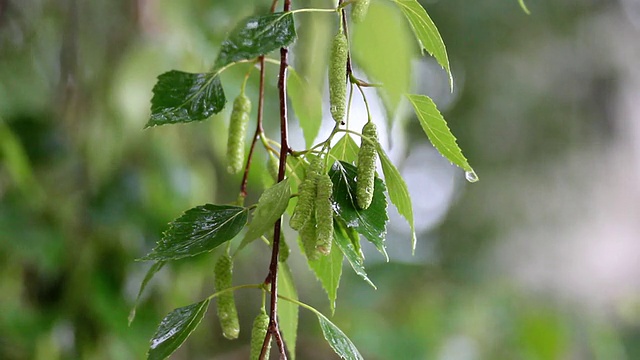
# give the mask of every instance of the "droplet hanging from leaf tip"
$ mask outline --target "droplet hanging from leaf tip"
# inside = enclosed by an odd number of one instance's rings
[[[477,182],[479,179],[477,175],[474,171],[467,171],[466,170],[465,175],[466,180],[472,183]]]

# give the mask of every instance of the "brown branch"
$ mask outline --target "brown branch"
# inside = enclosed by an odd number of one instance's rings
[[[247,190],[248,176],[255,147],[258,140],[263,132],[263,117],[264,95],[265,66],[264,56],[260,56],[259,59],[260,70],[259,91],[257,118],[257,124],[255,133],[253,137],[244,172],[241,184],[240,195],[243,200],[247,195]]]
[[[282,222],[282,216],[274,223],[274,233],[272,247],[272,253],[268,277],[265,279],[265,283],[270,283],[271,287],[270,298],[270,318],[269,327],[263,345],[259,359],[264,360],[271,337],[275,338],[278,348],[281,360],[287,360],[285,347],[279,329],[277,318],[277,281],[279,246]],[[290,150],[288,142],[287,103],[286,104],[287,96],[286,82],[288,63],[288,48],[282,47],[280,50],[281,57],[278,84],[280,112],[280,122],[281,144],[279,161],[278,182],[283,181],[285,177],[287,156]],[[291,5],[291,0],[284,0],[283,12],[290,11]]]

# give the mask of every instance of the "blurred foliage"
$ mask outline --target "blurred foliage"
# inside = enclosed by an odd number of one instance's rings
[[[148,252],[169,222],[188,208],[208,202],[227,203],[235,200],[239,177],[226,176],[223,161],[228,110],[204,123],[141,130],[148,119],[151,90],[158,74],[174,68],[193,72],[210,69],[226,32],[242,17],[269,10],[270,1],[143,0],[0,0],[0,308],[0,359],[141,359],[159,321],[171,309],[197,301],[212,291],[212,256],[202,256],[164,268],[148,289],[135,322],[128,328],[127,315],[148,265],[132,261]],[[374,291],[351,272],[343,278],[334,322],[354,341],[367,359],[640,359],[640,322],[592,312],[543,295],[523,291],[490,275],[483,257],[501,232],[519,222],[519,212],[504,208],[485,211],[486,205],[513,171],[522,171],[570,149],[584,147],[587,142],[607,142],[614,126],[607,121],[607,106],[600,95],[620,76],[613,66],[586,64],[586,70],[572,68],[573,61],[559,58],[553,66],[526,63],[528,57],[552,56],[571,43],[581,21],[616,6],[613,2],[590,0],[528,3],[532,16],[524,15],[516,2],[451,0],[424,2],[448,47],[456,84],[454,96],[448,93],[448,78],[443,71],[431,71],[416,86],[442,103],[453,131],[483,180],[458,194],[444,223],[418,238],[418,257],[406,262],[379,263],[371,252],[368,273],[380,290]],[[239,341],[225,341],[211,312],[174,359],[246,359],[250,325],[260,297],[237,295],[242,330]],[[304,13],[294,59],[298,72],[321,89],[331,24]],[[298,349],[300,359],[328,359],[334,356],[322,339],[312,314],[302,312]],[[260,281],[266,270],[265,248],[242,253],[236,264],[235,283]],[[292,258],[292,268],[302,299],[321,309],[328,309],[320,288],[299,258]],[[239,66],[223,74],[228,94],[236,94],[246,67]],[[405,123],[407,149],[424,140],[418,122]],[[269,94],[265,109],[267,123],[276,119],[278,102]],[[262,184],[261,171],[253,171],[250,183],[253,203]],[[276,71],[267,67],[268,93],[275,94]],[[331,1],[296,1],[296,6],[329,6]],[[405,233],[389,245],[409,248]],[[251,81],[247,93],[256,94],[257,83]],[[421,60],[433,69],[433,59]]]

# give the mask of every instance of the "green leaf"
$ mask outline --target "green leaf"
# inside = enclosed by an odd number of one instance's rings
[[[374,288],[377,288],[368,277],[364,268],[363,258],[354,245],[354,241],[359,241],[359,234],[354,230],[349,228],[340,220],[334,220],[334,243],[338,246],[349,263],[355,272]]]
[[[247,222],[247,209],[243,207],[207,204],[187,210],[180,218],[173,221],[161,239],[151,253],[140,259],[143,260],[172,260],[196,255],[213,250],[220,245],[232,239],[240,232]]]
[[[530,15],[530,12],[525,3],[524,0],[518,0],[521,7],[524,12],[528,15]]]
[[[130,326],[135,318],[136,314],[136,310],[140,300],[142,294],[146,287],[149,282],[158,271],[165,265],[165,261],[157,261],[150,267],[145,276],[140,286],[134,305],[129,314],[128,319],[128,323]]]
[[[479,179],[465,157],[457,144],[456,139],[449,129],[445,120],[437,108],[435,104],[429,97],[422,95],[408,94],[407,97],[414,107],[417,116],[423,129],[434,146],[444,157],[467,172],[466,176],[468,180],[473,182]]]
[[[274,224],[282,215],[286,209],[291,195],[290,185],[288,179],[283,180],[285,181],[280,182],[268,189],[264,191],[260,198],[252,219],[249,225],[248,230],[243,239],[237,251],[243,248],[254,240],[258,238],[267,231],[273,228]]]
[[[171,355],[188,337],[200,323],[206,313],[210,300],[206,299],[207,300],[176,309],[171,312],[163,319],[156,332],[151,340],[150,348],[147,355],[147,360],[160,360],[165,359]]]
[[[345,134],[332,148],[328,154],[337,161],[341,160],[353,164],[357,161],[359,149],[359,147],[357,144],[349,134]]]
[[[323,335],[331,347],[342,359],[351,360],[363,360],[363,358],[355,346],[347,336],[334,324],[327,318],[319,312],[315,312],[318,318],[321,329],[322,329]]]
[[[377,147],[386,183],[388,194],[391,201],[396,207],[399,214],[405,218],[409,224],[412,234],[412,252],[415,252],[416,244],[416,237],[413,213],[411,198],[406,184],[399,172],[382,148],[378,142]]]
[[[289,359],[295,360],[295,354],[298,324],[299,306],[295,303],[288,301],[282,301],[278,303],[278,322],[281,332],[290,354]],[[298,300],[298,296],[290,269],[286,263],[280,263],[280,267],[278,273],[278,294],[294,300]]]
[[[285,13],[280,12],[265,15],[253,16],[243,19],[234,29],[224,41],[221,46],[221,50],[215,63],[214,68],[218,69],[228,64],[242,60],[252,59],[288,45],[293,42],[296,37],[296,33],[294,19],[292,13]]]
[[[307,147],[311,147],[320,130],[322,119],[322,99],[321,95],[314,86],[312,86],[304,79],[290,66],[287,84],[288,88],[288,95],[294,110],[296,116],[302,129]]]
[[[335,310],[335,304],[337,297],[337,292],[342,272],[342,262],[343,256],[340,250],[336,247],[332,247],[330,254],[326,256],[322,256],[317,260],[308,260],[309,266],[321,283],[328,296],[330,307],[332,314]],[[302,249],[305,247],[300,244],[300,248]]]
[[[420,46],[436,59],[441,66],[446,70],[449,75],[451,88],[453,89],[453,80],[446,48],[443,40],[438,30],[426,11],[417,0],[394,0],[406,17],[412,28]]]
[[[369,208],[365,210],[360,209],[357,205],[356,196],[356,185],[357,167],[345,162],[341,161],[335,163],[330,170],[329,174],[334,185],[333,194],[334,206],[339,216],[345,223],[347,227],[354,229],[368,240],[373,243],[376,247],[388,260],[388,256],[385,249],[384,241],[386,234],[386,222],[388,221],[387,208],[387,203],[385,195],[385,185],[383,181],[376,177],[374,181],[374,193],[372,202]]]
[[[195,74],[172,70],[159,76],[158,81],[153,89],[153,97],[151,101],[151,117],[145,127],[149,127],[166,124],[185,123],[203,120],[219,112],[224,108],[226,101],[225,95],[218,76],[208,73],[199,73]]]
[[[391,114],[395,113],[403,94],[407,92],[411,84],[411,60],[414,55],[414,48],[412,47],[410,31],[398,10],[389,4],[381,2],[371,2],[367,16],[363,22],[354,27],[353,36],[351,37],[352,51],[354,58],[370,79],[383,84],[383,88],[378,88],[388,110]]]

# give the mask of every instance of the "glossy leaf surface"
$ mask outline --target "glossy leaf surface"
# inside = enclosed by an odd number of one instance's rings
[[[358,350],[348,337],[334,324],[330,320],[320,313],[316,313],[323,333],[323,335],[333,350],[339,355],[341,359],[352,360],[364,360]]]
[[[259,237],[269,230],[272,230],[275,222],[279,219],[286,209],[290,198],[291,192],[288,179],[285,180],[264,191],[259,200],[251,222],[239,248],[240,249]]]
[[[213,250],[218,246],[234,238],[242,229],[247,221],[247,209],[243,207],[224,205],[205,204],[188,210],[179,218],[170,223],[169,229],[164,233],[162,238],[150,254],[140,260],[172,260],[196,255]]]
[[[293,14],[280,12],[271,14],[254,16],[242,19],[221,45],[221,49],[214,66],[217,69],[236,61],[252,59],[288,45],[296,38],[296,32]]]
[[[384,193],[386,189],[383,181],[376,177],[374,183],[374,193],[371,205],[365,210],[361,209],[357,206],[356,195],[356,181],[357,169],[354,165],[342,161],[334,163],[329,173],[334,186],[333,193],[334,207],[339,216],[349,228],[353,228],[376,246],[376,248],[388,258],[385,248],[384,241],[386,234],[386,222],[388,221],[387,208],[387,201]]]
[[[160,360],[165,359],[171,355],[188,337],[200,323],[206,313],[210,300],[206,299],[207,300],[176,309],[171,312],[163,319],[156,332],[151,340],[150,348],[147,355],[147,360]]]
[[[145,127],[149,127],[166,124],[185,123],[207,119],[208,117],[221,111],[225,106],[226,98],[218,76],[208,73],[189,73],[173,70],[159,76],[156,84],[153,89],[153,97],[151,101],[151,117]]]

